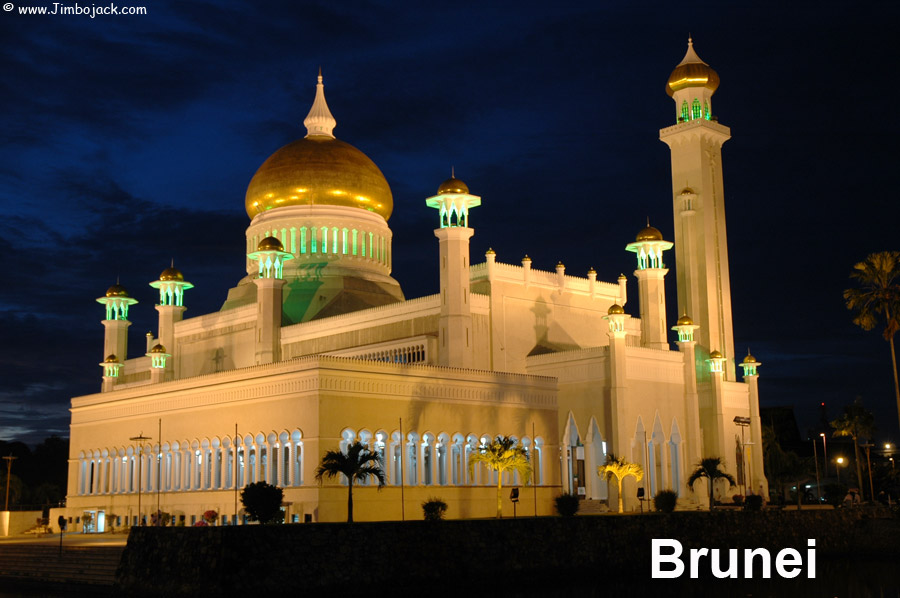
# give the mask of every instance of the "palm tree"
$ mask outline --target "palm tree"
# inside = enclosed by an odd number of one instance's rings
[[[638,483],[642,480],[644,473],[641,465],[629,462],[622,458],[618,458],[610,452],[607,456],[606,464],[598,467],[598,475],[608,482],[614,477],[616,478],[618,491],[618,513],[624,513],[622,484],[624,479],[629,476],[635,477]]]
[[[871,330],[881,323],[884,327],[883,336],[890,345],[898,415],[900,418],[900,382],[898,378],[897,358],[893,338],[900,328],[900,251],[887,251],[868,255],[864,261],[856,264],[850,277],[859,283],[860,287],[845,290],[843,294],[847,308],[855,313],[853,322],[865,330]]]
[[[861,437],[870,438],[875,430],[873,414],[863,407],[861,397],[856,397],[854,403],[845,407],[842,415],[829,424],[834,428],[833,437],[851,437],[853,441],[856,463],[858,487],[863,493],[863,487],[858,439]]]
[[[708,478],[710,509],[712,511],[715,500],[714,495],[714,485],[716,480],[721,479],[727,480],[732,488],[736,485],[734,478],[723,470],[721,468],[723,460],[719,457],[708,457],[702,459],[697,465],[697,469],[692,473],[688,480],[688,484],[692,491],[694,482],[702,478]]]
[[[521,446],[517,445],[514,439],[504,436],[497,436],[490,444],[483,444],[469,457],[468,468],[470,477],[474,477],[474,468],[476,464],[482,463],[490,470],[497,471],[497,519],[502,518],[502,477],[505,472],[518,472],[522,477],[526,485],[530,481],[532,468],[527,451]]]
[[[354,481],[364,482],[371,476],[377,480],[379,489],[385,485],[385,478],[381,456],[377,453],[369,450],[367,446],[359,442],[354,442],[348,446],[345,453],[339,450],[326,452],[316,472],[315,478],[321,484],[324,478],[332,478],[343,474],[348,482],[348,522],[353,522],[353,487]]]

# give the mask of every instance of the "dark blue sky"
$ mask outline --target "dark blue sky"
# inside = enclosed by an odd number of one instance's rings
[[[673,235],[668,148],[658,140],[658,129],[674,123],[674,107],[663,86],[692,32],[698,52],[722,77],[713,110],[734,135],[723,151],[737,351],[750,347],[760,362],[763,405],[795,404],[803,428],[814,423],[818,402],[825,401],[832,417],[858,394],[876,414],[883,439],[899,440],[887,342],[853,327],[840,297],[853,264],[874,251],[898,249],[897,138],[900,128],[895,91],[900,9],[894,2],[836,2],[454,3],[433,7],[421,2],[214,2],[138,0],[121,6],[147,5],[147,16],[30,16],[0,12],[0,135],[0,257],[5,268],[0,304],[0,438],[34,442],[51,433],[68,434],[68,399],[99,390],[103,308],[94,301],[117,277],[141,303],[132,309],[131,357],[142,354],[144,333],[155,329],[154,292],[148,285],[172,259],[196,287],[187,294],[187,318],[217,309],[243,272],[244,191],[255,170],[274,150],[305,133],[301,125],[313,98],[316,70],[322,65],[329,105],[338,122],[335,135],[361,149],[380,166],[393,190],[394,273],[409,298],[437,292],[435,216],[424,204],[453,166],[484,203],[471,215],[473,260],[493,246],[501,261],[516,263],[528,252],[536,268],[551,269],[561,259],[570,273],[583,275],[592,265],[604,281],[635,269],[624,248],[648,218],[670,239]]]

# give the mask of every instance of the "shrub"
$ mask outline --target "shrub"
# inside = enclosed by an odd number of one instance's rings
[[[666,489],[658,492],[653,498],[655,510],[666,513],[671,513],[676,508],[678,495],[675,491]]]
[[[555,499],[555,507],[560,516],[567,517],[573,516],[578,512],[580,505],[580,501],[577,494],[568,493],[558,495]]]
[[[760,495],[754,495],[752,494],[747,496],[744,502],[744,509],[748,511],[761,511],[763,504],[763,497]]]
[[[271,485],[265,482],[257,482],[247,485],[241,492],[240,497],[245,510],[251,521],[258,521],[262,524],[282,522],[284,514],[281,510],[281,505],[283,501],[283,490],[276,486]]]
[[[202,518],[207,524],[212,525],[216,523],[218,519],[219,515],[217,511],[211,509],[206,511],[202,514]]]
[[[744,501],[744,496],[739,494],[735,494],[732,498],[734,504],[738,506],[742,505]]]
[[[448,507],[448,506],[445,502],[438,498],[430,498],[421,504],[425,521],[439,521],[443,519]]]

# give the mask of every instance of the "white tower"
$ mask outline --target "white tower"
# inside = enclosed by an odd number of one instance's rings
[[[268,364],[280,361],[280,331],[282,324],[282,290],[285,283],[283,276],[284,262],[293,258],[292,254],[285,251],[281,242],[273,237],[266,237],[259,243],[256,251],[248,253],[247,257],[258,264],[258,275],[253,281],[257,287],[257,314],[255,364]]]
[[[158,346],[167,347],[171,349],[175,348],[175,336],[174,332],[175,324],[183,319],[183,314],[186,309],[183,304],[183,297],[184,291],[193,288],[192,284],[184,280],[183,274],[173,264],[164,270],[156,281],[150,283],[151,287],[158,290],[160,294],[160,301],[155,307],[159,314],[158,325]],[[162,373],[151,371],[153,375],[167,379],[176,378],[177,374],[174,370],[173,360],[163,359],[161,368],[157,365],[152,366],[154,370],[163,369]]]
[[[472,350],[473,343],[470,298],[469,241],[475,231],[467,226],[469,209],[481,205],[481,198],[470,194],[465,183],[453,177],[441,184],[436,195],[426,200],[426,205],[439,210],[441,226],[433,232],[439,240],[441,309],[439,321],[439,338],[438,365],[457,367],[471,367],[473,359]]]
[[[677,290],[679,313],[691,313],[699,327],[698,350],[702,358],[716,348],[724,353],[724,380],[735,381],[734,343],[725,217],[721,147],[730,137],[730,129],[718,123],[711,111],[711,98],[719,84],[719,76],[697,56],[689,38],[687,54],[668,78],[667,92],[675,102],[677,124],[660,130],[660,138],[671,150],[672,178],[674,205]]]
[[[105,361],[100,364],[104,372],[104,377],[103,391],[111,390],[124,362],[127,358],[127,331],[132,323],[127,319],[129,307],[137,303],[135,299],[131,298],[126,289],[117,282],[108,289],[103,297],[95,300],[106,307],[106,317],[102,322],[105,328],[104,349]]]
[[[663,262],[663,252],[672,248],[672,243],[664,240],[660,231],[652,226],[647,226],[639,232],[634,242],[627,245],[625,250],[635,253],[637,258],[637,268],[634,273],[638,279],[639,289],[639,304],[642,334],[641,343],[646,347],[664,350],[668,350],[666,308],[664,279],[668,271]]]

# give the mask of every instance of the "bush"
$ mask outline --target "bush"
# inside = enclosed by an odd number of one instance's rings
[[[206,523],[210,525],[214,525],[217,521],[219,516],[218,511],[210,509],[206,511],[202,514],[202,518]]]
[[[251,521],[258,521],[262,524],[282,522],[284,514],[281,510],[281,505],[283,501],[283,490],[276,486],[271,485],[265,482],[255,482],[246,486],[240,493],[241,502]]]
[[[580,501],[577,494],[567,493],[569,494],[561,494],[555,498],[555,506],[559,515],[565,517],[570,517],[575,515],[578,511],[580,507]]]
[[[421,504],[425,521],[439,521],[443,519],[448,507],[448,506],[445,502],[438,498],[430,498]]]
[[[761,511],[763,504],[763,497],[760,495],[754,495],[752,494],[747,496],[744,502],[744,510],[749,511]]]
[[[744,497],[743,495],[735,494],[732,498],[734,504],[738,506],[742,505],[744,501]]]
[[[653,498],[655,510],[666,513],[671,513],[675,509],[677,504],[678,494],[674,491],[666,489],[658,492]]]

